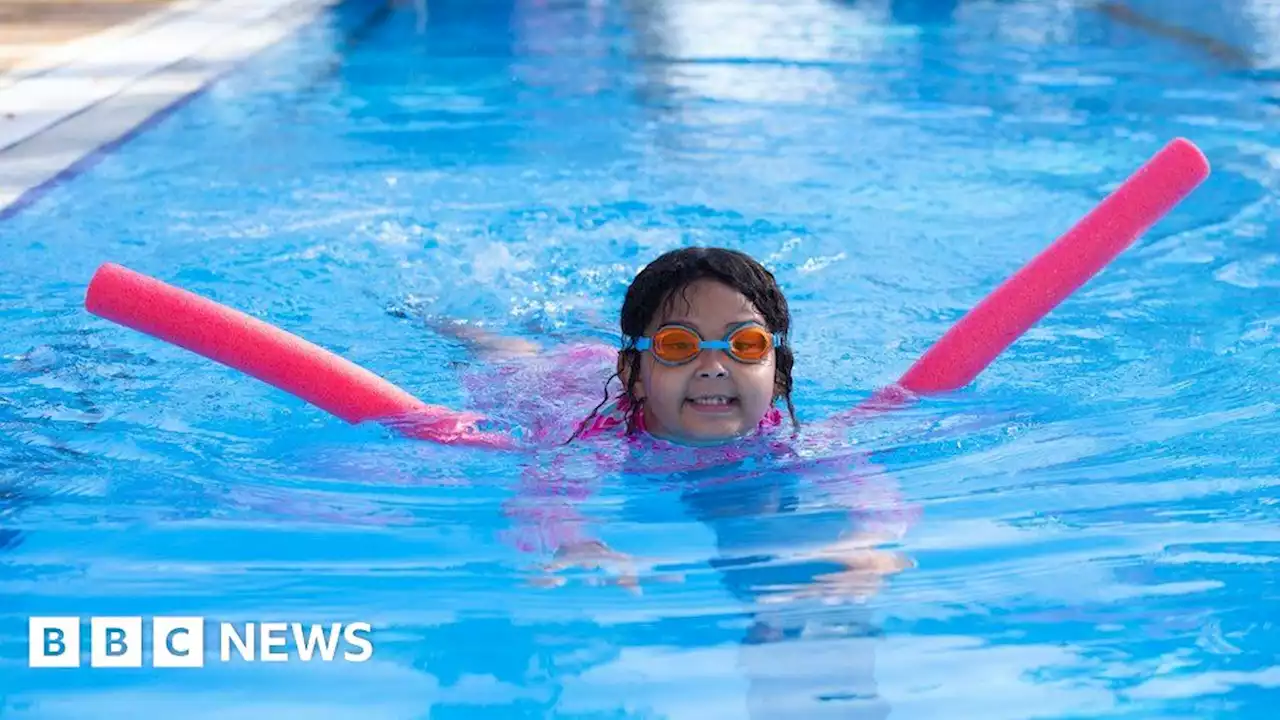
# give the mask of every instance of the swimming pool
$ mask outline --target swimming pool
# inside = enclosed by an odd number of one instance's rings
[[[424,34],[411,11],[349,2],[0,221],[0,469],[0,716],[136,717],[139,708],[188,716],[688,718],[891,717],[1260,717],[1280,681],[1274,620],[1280,391],[1275,390],[1277,111],[1263,78],[1070,3],[433,2]],[[744,248],[776,271],[796,314],[797,406],[803,421],[847,407],[894,378],[973,303],[1065,229],[1172,136],[1191,137],[1214,162],[1214,176],[1132,249],[1009,350],[970,390],[859,426],[853,438],[887,473],[876,480],[918,513],[900,549],[916,563],[854,610],[799,603],[788,623],[810,620],[827,635],[744,646],[755,612],[743,583],[798,583],[795,573],[769,566],[746,575],[732,563],[821,535],[826,506],[806,489],[761,482],[726,483],[692,500],[676,479],[603,474],[582,506],[610,546],[683,574],[683,582],[646,582],[641,596],[607,585],[538,586],[537,555],[513,548],[510,506],[529,468],[502,455],[404,442],[375,427],[352,428],[260,383],[86,314],[83,288],[101,262],[118,262],[291,329],[436,402],[464,406],[464,349],[424,327],[432,314],[482,320],[505,334],[609,337],[623,289],[639,267],[664,250],[693,242]],[[199,615],[217,621],[370,621],[376,657],[367,663],[207,664],[203,670],[27,670],[28,615]],[[764,513],[776,493],[795,490],[801,506],[793,513]]]

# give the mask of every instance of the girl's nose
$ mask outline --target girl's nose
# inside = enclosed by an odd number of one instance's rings
[[[704,350],[699,357],[696,372],[699,377],[706,378],[715,378],[724,377],[728,375],[726,364],[726,357],[724,353],[718,350]]]

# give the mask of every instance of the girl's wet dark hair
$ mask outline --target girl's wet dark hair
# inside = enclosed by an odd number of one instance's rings
[[[788,303],[773,275],[757,261],[744,253],[723,248],[691,247],[667,252],[649,263],[636,277],[628,288],[620,315],[621,335],[626,338],[637,338],[643,335],[654,318],[671,307],[677,298],[683,298],[688,287],[699,280],[715,280],[742,294],[764,318],[768,330],[781,336],[781,344],[775,350],[775,380],[774,397],[785,401],[793,426],[798,427],[792,398],[794,356],[787,340],[791,323]],[[635,385],[640,374],[641,353],[629,344],[621,350],[620,364],[627,370],[622,394],[628,401],[627,432],[634,432],[642,403],[635,395]],[[576,438],[610,399],[608,387],[619,374],[615,373],[606,382],[604,399],[581,424],[570,439]]]

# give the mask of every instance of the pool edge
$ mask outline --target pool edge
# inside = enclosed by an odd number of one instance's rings
[[[236,18],[230,31],[168,57],[154,51],[141,60],[141,71],[129,78],[116,78],[115,90],[86,98],[66,107],[36,107],[33,111],[46,113],[43,126],[31,131],[20,128],[8,137],[0,131],[0,223],[33,204],[51,188],[87,170],[112,151],[173,113],[251,57],[284,39],[346,0],[268,0],[251,4],[257,10]],[[232,0],[205,0],[161,8],[130,23],[124,28],[109,29],[90,38],[86,45],[99,51],[87,57],[64,51],[72,59],[59,65],[45,65],[33,72],[17,72],[15,81],[0,89],[0,112],[6,99],[38,99],[42,92],[51,101],[67,97],[58,87],[60,81],[76,82],[76,73],[103,75],[110,69],[111,50],[127,52],[126,44],[145,48],[140,36],[165,33],[181,23],[224,21],[249,4]]]

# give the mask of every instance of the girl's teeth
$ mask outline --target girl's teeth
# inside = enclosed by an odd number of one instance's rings
[[[730,403],[730,398],[722,396],[715,396],[717,397],[696,398],[692,400],[695,404],[708,405],[721,405]]]

